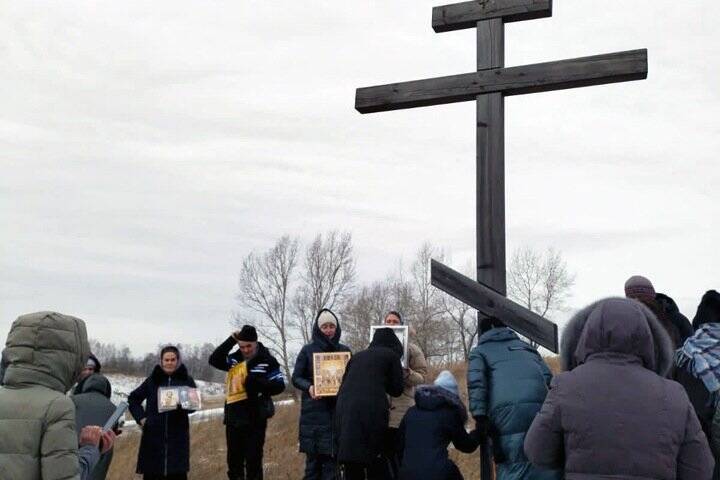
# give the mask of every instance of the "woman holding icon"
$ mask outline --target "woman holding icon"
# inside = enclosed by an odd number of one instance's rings
[[[196,388],[196,384],[181,361],[178,348],[170,345],[163,348],[160,354],[160,364],[156,366],[150,376],[128,396],[129,409],[136,421],[142,428],[142,435],[138,454],[137,473],[142,474],[145,480],[186,480],[189,469],[189,453],[190,447],[188,414],[193,412],[181,409],[179,391],[167,387],[187,387]],[[142,401],[146,401],[146,408],[142,406]],[[175,409],[166,410],[169,405]]]

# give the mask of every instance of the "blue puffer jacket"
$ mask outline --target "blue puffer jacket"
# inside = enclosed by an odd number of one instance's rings
[[[523,451],[523,445],[526,433],[545,400],[552,374],[535,348],[523,341],[510,328],[493,328],[482,335],[469,357],[468,378],[469,404],[473,417],[487,416],[497,431],[499,446],[506,460],[497,466],[497,480],[553,480],[561,478],[560,472],[548,470],[541,470],[530,464]]]

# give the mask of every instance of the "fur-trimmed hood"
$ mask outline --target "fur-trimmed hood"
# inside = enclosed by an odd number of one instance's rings
[[[654,314],[645,306],[636,300],[621,298],[607,298],[594,303],[584,308],[573,316],[563,331],[560,353],[563,370],[568,371],[583,363],[593,354],[604,353],[620,354],[637,357],[647,369],[651,370],[662,376],[666,375],[672,365],[674,351],[669,336]]]

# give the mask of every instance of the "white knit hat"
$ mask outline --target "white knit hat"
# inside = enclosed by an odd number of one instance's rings
[[[337,327],[338,322],[336,317],[331,311],[327,310],[322,310],[318,316],[317,323],[318,327],[329,323],[334,325]]]

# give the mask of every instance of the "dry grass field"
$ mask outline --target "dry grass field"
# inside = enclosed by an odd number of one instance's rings
[[[299,405],[293,404],[277,407],[276,415],[270,420],[265,447],[265,480],[296,480],[302,478],[305,456],[299,453],[297,444]],[[223,480],[226,476],[224,428],[220,417],[203,422],[191,424],[191,469],[189,480]],[[118,438],[108,480],[136,480],[142,477],[134,475],[140,434],[136,432],[125,432]],[[479,462],[478,453],[467,455],[451,449],[450,456],[457,463],[466,479],[479,478]],[[463,399],[467,405],[465,373],[467,368],[463,363],[449,368],[458,379]],[[559,371],[559,362],[557,358],[545,358],[554,372]],[[440,369],[431,369],[430,378],[435,378]]]

